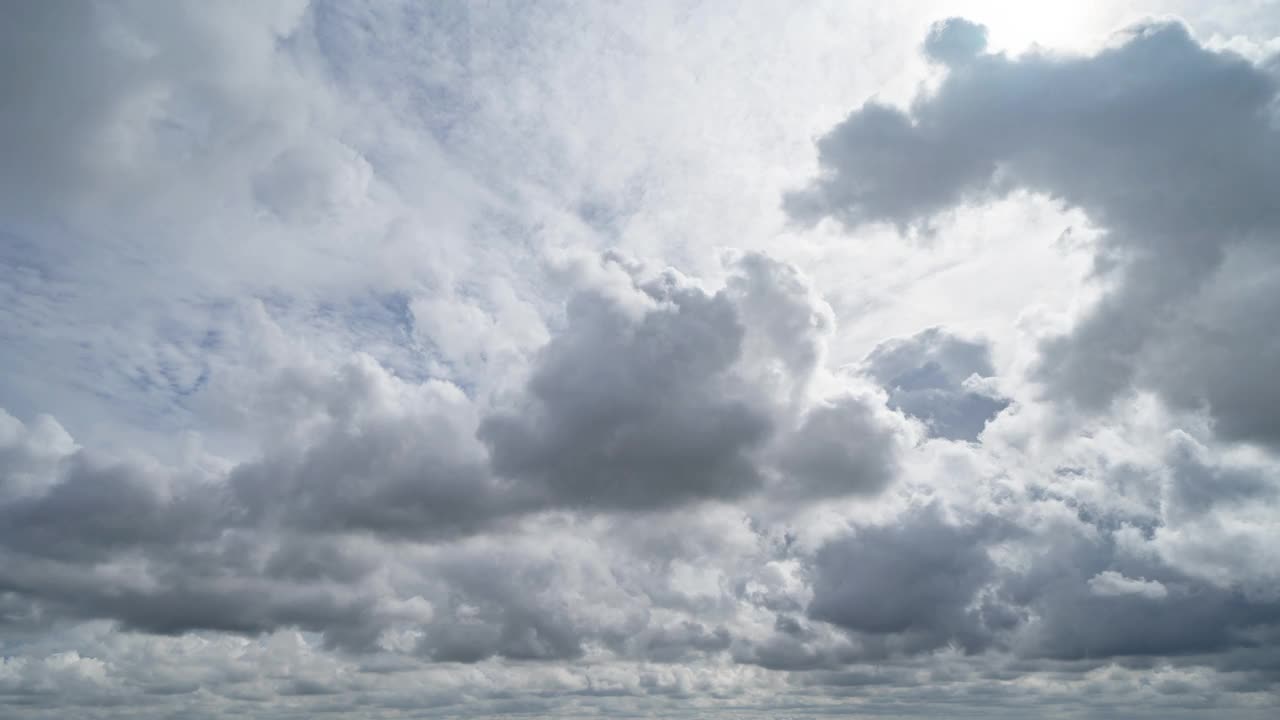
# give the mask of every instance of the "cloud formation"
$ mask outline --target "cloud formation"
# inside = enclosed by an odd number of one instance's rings
[[[983,342],[967,340],[952,335],[939,328],[930,328],[909,338],[885,341],[876,347],[865,360],[866,373],[889,392],[889,406],[924,422],[932,435],[949,439],[976,441],[987,423],[1010,404],[988,385],[995,373],[988,348]]]
[[[1279,441],[1263,366],[1276,360],[1254,341],[1257,322],[1277,296],[1264,278],[1243,279],[1275,264],[1269,241],[1280,228],[1274,197],[1280,186],[1280,138],[1273,118],[1278,79],[1273,72],[1234,53],[1203,47],[1180,22],[1153,21],[1133,26],[1096,54],[1075,56],[1035,50],[1020,56],[986,51],[985,28],[960,18],[935,24],[923,49],[946,73],[939,86],[902,109],[872,101],[852,113],[818,142],[822,175],[808,187],[787,196],[786,207],[796,219],[809,223],[829,216],[851,228],[880,221],[905,226],[929,222],[948,210],[1029,189],[1081,210],[1103,231],[1095,252],[1095,271],[1109,289],[1067,334],[1045,340],[1037,375],[1050,395],[1091,411],[1100,410],[1134,387],[1153,390],[1177,408],[1209,411],[1224,438],[1272,444]]]
[[[643,10],[574,2],[525,7],[397,2],[146,3],[110,0],[0,8],[0,150],[0,316],[0,717],[709,717],[768,716],[1270,718],[1280,687],[1280,471],[1274,382],[1276,115],[1275,11],[1180,5],[1189,21],[1146,20],[1097,45],[1121,10],[1044,5],[934,23],[925,6],[874,14],[849,3],[772,8],[646,3]],[[1075,48],[1019,47],[1037,34]]]

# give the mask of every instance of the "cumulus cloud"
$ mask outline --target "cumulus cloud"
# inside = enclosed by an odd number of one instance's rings
[[[834,399],[808,410],[800,426],[782,442],[778,464],[783,477],[782,488],[793,495],[817,497],[835,497],[852,494],[873,495],[885,489],[896,477],[899,467],[899,441],[890,422],[876,412],[872,402],[863,397],[847,396]]]
[[[1235,647],[1247,648],[1249,634],[1276,624],[1280,607],[1276,603],[1251,599],[1235,588],[1216,586],[1169,566],[1157,556],[1134,555],[1117,549],[1114,536],[1091,539],[1084,533],[1048,534],[1055,546],[1041,551],[1034,567],[1011,576],[1005,589],[1012,601],[1031,607],[1033,618],[1017,641],[1020,652],[1028,656],[1075,660],[1100,657],[1182,655],[1219,652]]]
[[[641,301],[654,306],[639,318],[629,317],[625,307],[589,291],[569,301],[566,330],[545,347],[528,385],[528,404],[512,414],[498,414],[485,420],[479,435],[490,446],[496,471],[538,483],[564,501],[609,507],[655,508],[692,499],[738,497],[758,487],[760,478],[748,454],[773,432],[769,414],[753,405],[729,372],[741,354],[744,333],[733,303],[724,295],[711,295],[669,277],[641,289]]]
[[[808,609],[809,616],[885,642],[885,646],[901,652],[920,652],[955,643],[972,652],[982,650],[986,641],[978,594],[994,576],[995,568],[985,548],[991,529],[980,525],[969,527],[954,525],[947,521],[936,507],[928,507],[899,518],[892,525],[861,527],[849,536],[824,545],[816,555],[813,599]]]
[[[368,531],[380,535],[415,537],[445,537],[474,532],[501,517],[532,508],[535,497],[493,477],[483,448],[475,441],[475,410],[462,392],[449,382],[431,381],[419,385],[398,379],[365,355],[329,374],[307,378],[304,392],[316,394],[308,400],[321,410],[306,420],[308,432],[294,443],[279,443],[265,458],[236,467],[229,478],[230,489],[251,523],[322,532]]]
[[[757,254],[738,259],[725,288],[712,294],[671,270],[647,279],[634,274],[621,299],[588,289],[569,299],[565,327],[540,353],[526,387],[513,408],[486,417],[478,428],[498,473],[539,488],[559,504],[618,509],[650,510],[698,500],[733,500],[766,488],[770,454],[776,454],[781,483],[806,496],[881,491],[893,477],[896,462],[894,429],[865,399],[849,396],[804,410],[807,389],[819,369],[831,314],[791,267]],[[799,407],[804,415],[798,430],[783,432]],[[777,451],[766,452],[776,438]]]
[[[626,656],[673,659],[727,650],[731,637],[725,626],[705,626],[700,616],[648,621],[648,601],[616,587],[624,570],[593,567],[602,546],[571,547],[594,579],[615,575],[591,594],[622,593],[623,614],[600,619],[596,601],[568,600],[569,587],[588,581],[545,556],[497,555],[489,535],[519,533],[522,523],[541,523],[561,512],[671,511],[703,502],[762,496],[794,502],[882,491],[896,476],[899,430],[869,395],[813,400],[806,389],[819,373],[830,313],[792,268],[759,255],[739,259],[725,288],[711,293],[671,269],[648,277],[640,265],[627,265],[613,295],[590,283],[568,301],[564,326],[554,332],[511,405],[486,411],[453,382],[402,379],[365,353],[339,363],[286,364],[256,386],[276,411],[258,455],[237,463],[213,462],[197,453],[173,465],[150,458],[118,459],[79,447],[54,420],[42,417],[29,426],[5,414],[3,485],[0,586],[32,611],[50,617],[114,620],[126,628],[168,634],[205,630],[250,634],[296,628],[320,634],[326,644],[364,653],[389,645],[436,662],[576,659],[594,642]],[[699,604],[664,585],[682,582],[674,567],[646,592],[688,611]],[[384,557],[399,545],[415,546],[451,548],[404,565]],[[288,358],[288,341],[271,352]]]
[[[963,339],[938,328],[930,328],[908,338],[885,341],[875,348],[864,361],[865,372],[888,391],[890,406],[924,422],[932,435],[949,439],[976,441],[988,421],[1010,404],[988,386],[994,373],[989,349],[984,342]]]
[[[1019,56],[984,51],[981,27],[957,18],[934,26],[924,50],[948,70],[938,87],[903,109],[872,101],[852,113],[818,142],[822,176],[786,198],[792,216],[808,223],[828,216],[850,227],[882,221],[902,226],[924,223],[953,208],[1005,196],[1020,188],[1040,193],[1082,210],[1103,232],[1095,256],[1096,274],[1107,281],[1108,291],[1068,334],[1045,340],[1037,374],[1051,396],[1089,410],[1100,410],[1134,386],[1154,390],[1177,408],[1209,410],[1225,438],[1274,444],[1275,403],[1262,367],[1275,360],[1267,346],[1257,344],[1257,322],[1277,295],[1262,276],[1276,264],[1267,244],[1280,225],[1273,198],[1280,185],[1275,119],[1276,75],[1241,56],[1204,47],[1180,22],[1151,22],[1132,26],[1101,51],[1081,57],[1034,50]]]

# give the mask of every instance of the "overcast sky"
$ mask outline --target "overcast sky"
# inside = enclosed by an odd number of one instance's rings
[[[1280,702],[1280,8],[1274,0],[1103,2],[538,2],[18,0],[0,4],[0,718],[747,718],[1272,719]]]

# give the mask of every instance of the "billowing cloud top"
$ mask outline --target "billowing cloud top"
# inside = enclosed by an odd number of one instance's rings
[[[1280,698],[1280,393],[1273,317],[1280,315],[1280,95],[1274,10],[1145,20],[1110,35],[1099,14],[1065,47],[1015,45],[1036,12],[975,20],[834,8],[730,8],[298,2],[262,3],[15,3],[0,11],[0,149],[0,515],[0,717],[890,716],[1265,718]]]

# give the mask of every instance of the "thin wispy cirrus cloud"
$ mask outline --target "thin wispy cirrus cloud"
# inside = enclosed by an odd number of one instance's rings
[[[1280,699],[1280,365],[1280,8],[1270,2],[631,3],[145,2],[13,2],[0,9],[0,710],[2,718],[812,717],[1271,718]]]

